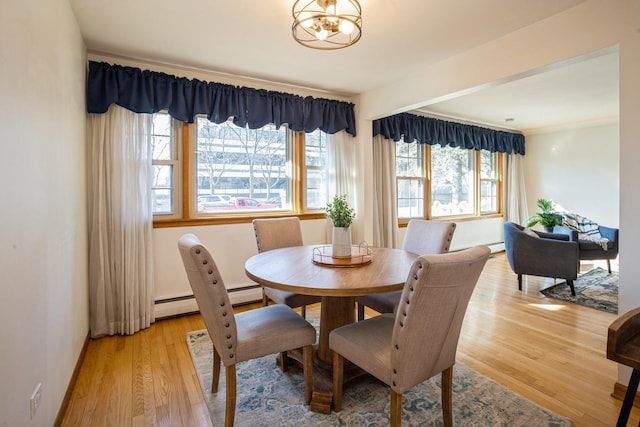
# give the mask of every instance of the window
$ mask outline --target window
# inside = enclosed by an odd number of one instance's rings
[[[474,213],[475,188],[475,151],[451,147],[431,146],[431,217],[458,215],[468,215]]]
[[[196,139],[195,156],[196,174],[191,177],[195,182],[196,196],[195,213],[223,213],[231,211],[290,209],[292,167],[290,144],[286,127],[277,129],[272,125],[267,125],[259,129],[240,128],[229,121],[219,124],[214,123],[201,116],[196,119]]]
[[[177,206],[177,194],[176,183],[180,181],[178,179],[180,167],[178,159],[178,151],[174,129],[173,121],[169,115],[165,113],[157,113],[153,115],[151,135],[153,175],[152,192],[152,211],[154,215],[161,216],[167,218],[176,216],[178,211]]]
[[[424,146],[416,143],[410,144],[399,141],[396,145],[396,168],[398,203],[398,218],[420,218],[424,217],[424,184],[426,176],[424,165]]]
[[[406,143],[402,141],[396,142],[396,169],[398,212],[399,219],[421,218],[434,218],[452,216],[473,216],[487,214],[495,214],[500,212],[500,200],[499,196],[501,187],[500,164],[500,156],[496,153],[463,149],[446,146]]]
[[[500,185],[498,170],[499,172],[499,166],[498,164],[499,158],[497,154],[482,150],[480,153],[480,211],[481,214],[499,213],[499,183]]]
[[[218,124],[209,121],[204,117],[198,117],[192,125],[171,120],[167,113],[154,113],[154,128],[152,132],[154,155],[154,180],[153,195],[154,219],[160,221],[165,220],[196,221],[200,223],[208,218],[219,219],[266,215],[299,213],[322,214],[321,210],[326,204],[327,185],[326,160],[328,135],[319,130],[309,134],[293,132],[282,126],[277,130],[272,124],[258,129],[239,128],[230,121]]]
[[[306,187],[305,205],[308,210],[318,210],[325,207],[328,199],[327,194],[326,156],[327,154],[327,141],[328,135],[317,129],[314,133],[305,134],[304,140],[305,150],[304,175]]]

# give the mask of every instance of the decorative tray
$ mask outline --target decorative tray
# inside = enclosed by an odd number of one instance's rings
[[[355,267],[365,265],[371,262],[372,260],[371,250],[365,242],[358,245],[351,245],[351,257],[333,257],[332,249],[331,245],[320,246],[313,249],[313,260],[314,264],[338,267]]]

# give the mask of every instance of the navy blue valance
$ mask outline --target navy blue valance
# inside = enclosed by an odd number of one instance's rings
[[[457,147],[476,150],[486,150],[492,152],[512,153],[525,155],[525,140],[524,135],[510,132],[494,130],[477,126],[457,123],[406,113],[403,113],[373,121],[373,136],[382,135],[387,139],[398,141],[404,138],[405,143],[416,141],[420,144],[424,144]]]
[[[233,116],[233,121],[237,126],[255,129],[271,123],[278,127],[286,123],[293,131],[310,132],[319,129],[331,135],[345,129],[351,136],[356,136],[354,104],[333,100],[300,96],[284,93],[188,79],[127,66],[113,65],[102,62],[89,61],[89,69],[87,87],[87,113],[105,113],[113,103],[137,113],[153,113],[166,109],[172,117],[184,122],[193,123],[196,115],[203,114],[212,122],[221,123]]]

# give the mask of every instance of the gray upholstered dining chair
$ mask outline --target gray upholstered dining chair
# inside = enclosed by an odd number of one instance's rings
[[[408,223],[402,249],[420,255],[425,255],[445,253],[449,251],[450,246],[456,226],[455,222],[445,221],[411,219]],[[397,291],[387,293],[362,296],[356,298],[358,314],[357,313],[358,320],[364,319],[365,307],[368,307],[380,313],[393,313],[398,304],[400,299],[401,291]]]
[[[401,426],[402,393],[442,372],[442,407],[445,426],[453,426],[452,403],[452,382],[458,339],[468,303],[482,270],[490,254],[489,247],[477,246],[460,252],[421,256],[414,261],[403,289],[399,306],[395,314],[388,313],[334,329],[329,336],[330,348],[334,352],[333,375],[333,391],[334,411],[339,412],[342,407],[342,398],[344,359],[348,360],[391,387],[390,426]]]
[[[185,234],[178,240],[178,246],[190,284],[208,332],[213,343],[213,361],[212,394],[218,391],[221,361],[225,365],[226,388],[225,426],[230,427],[234,425],[236,394],[236,363],[265,356],[271,354],[281,353],[281,361],[284,367],[287,351],[299,348],[303,348],[305,391],[305,402],[310,404],[313,381],[312,360],[312,347],[316,340],[316,329],[286,305],[280,304],[262,307],[235,315],[224,284],[217,267],[208,249],[192,234]]]
[[[295,217],[286,217],[284,218],[276,218],[254,219],[253,224],[258,252],[264,252],[270,250],[286,247],[297,246],[303,246],[303,241],[299,218]],[[301,308],[301,316],[306,319],[306,306],[321,302],[321,297],[317,296],[304,295],[286,291],[263,287],[263,303],[266,307],[270,301],[281,304],[284,304],[292,308]]]

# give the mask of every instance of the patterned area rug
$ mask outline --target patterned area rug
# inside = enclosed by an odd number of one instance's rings
[[[267,427],[278,426],[389,426],[390,389],[373,378],[364,378],[348,385],[344,391],[342,412],[325,415],[311,412],[304,402],[304,385],[301,368],[291,363],[287,372],[283,374],[277,366],[274,355],[237,364],[237,397],[235,426]],[[491,380],[458,363],[454,368],[454,387],[453,392],[454,424],[458,426],[555,426],[573,426],[573,422],[539,406]],[[214,426],[224,425],[225,383],[224,367],[221,370],[219,393],[211,394],[212,358],[212,344],[206,330],[187,333],[187,342]],[[440,401],[440,375],[403,394],[403,426],[442,426],[442,415]]]
[[[580,276],[574,282],[574,286],[576,293],[575,297],[571,295],[570,290],[565,281],[563,281],[553,286],[539,291],[548,297],[570,302],[607,312],[617,314],[618,312],[618,272],[614,271],[609,274],[607,269],[598,267]]]

